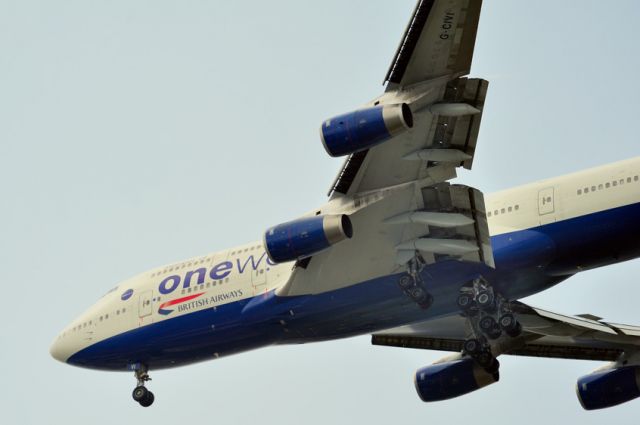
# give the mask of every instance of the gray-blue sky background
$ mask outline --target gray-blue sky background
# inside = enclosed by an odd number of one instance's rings
[[[382,92],[381,82],[412,11],[415,0],[222,2],[204,1],[0,1],[0,249],[3,304],[0,314],[2,337],[0,403],[3,423],[188,423],[444,423],[489,423],[487,411],[500,412],[491,423],[636,423],[640,401],[605,411],[586,413],[580,408],[574,393],[575,378],[596,368],[599,363],[505,357],[502,361],[501,382],[470,395],[440,404],[422,404],[411,382],[414,371],[444,354],[370,346],[367,336],[337,342],[269,348],[194,366],[152,373],[156,404],[145,411],[129,399],[135,381],[130,374],[97,372],[69,367],[50,359],[47,347],[61,328],[121,279],[161,264],[259,239],[265,227],[293,218],[325,201],[325,194],[342,162],[326,156],[317,134],[322,119],[353,109]],[[637,129],[640,89],[637,82],[640,3],[633,1],[485,1],[471,74],[491,81],[473,172],[463,174],[460,180],[488,192],[638,155]],[[640,323],[637,307],[639,260],[583,274],[529,300],[533,304],[568,313],[594,313],[616,322]]]

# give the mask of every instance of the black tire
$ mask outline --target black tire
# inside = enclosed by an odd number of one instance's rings
[[[502,334],[502,329],[498,326],[500,325],[495,324],[487,333],[488,338],[493,340],[499,338]]]
[[[463,351],[467,354],[471,356],[473,356],[482,350],[482,345],[479,340],[472,338],[473,339],[468,339],[464,341],[463,346]]]
[[[508,335],[513,338],[518,337],[522,332],[522,327],[520,323],[518,322],[516,322],[516,326],[514,329],[507,331],[506,330],[507,335]]]
[[[426,301],[427,299],[427,294],[425,290],[419,287],[413,287],[407,291],[408,295],[417,303],[420,304]]]
[[[425,292],[425,296],[424,300],[423,300],[418,303],[421,308],[426,310],[427,309],[433,304],[434,299],[432,295],[427,292]]]
[[[494,318],[490,316],[485,316],[480,319],[479,324],[480,329],[485,333],[489,332],[496,326],[496,322]]]
[[[458,307],[461,311],[467,311],[473,307],[475,303],[471,294],[461,293],[458,297],[456,302]]]
[[[517,328],[518,323],[514,316],[510,313],[506,313],[500,317],[498,321],[500,326],[504,331],[508,332]]]
[[[148,407],[152,405],[155,399],[154,395],[152,392],[148,391],[146,396],[143,400],[139,401],[139,404],[143,407]]]
[[[149,392],[144,386],[138,386],[133,390],[132,395],[133,399],[137,402],[140,402],[146,398]]]
[[[398,283],[399,287],[403,290],[408,290],[414,286],[414,280],[408,275],[403,275],[398,281]]]
[[[482,290],[478,292],[476,298],[476,302],[479,308],[485,311],[490,312],[495,311],[495,298],[492,292],[488,290]]]
[[[485,367],[484,368],[486,372],[493,375],[497,373],[498,373],[500,365],[499,361],[495,358],[493,358],[493,362],[491,362],[491,364]]]
[[[491,366],[495,359],[494,358],[490,351],[481,351],[483,352],[478,353],[475,358],[478,364],[484,368]]]

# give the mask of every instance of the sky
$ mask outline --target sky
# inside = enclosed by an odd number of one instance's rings
[[[152,373],[155,405],[146,410],[132,402],[133,375],[77,369],[52,360],[47,349],[59,330],[119,281],[152,267],[260,239],[266,227],[295,218],[325,201],[328,188],[343,162],[326,156],[317,132],[323,119],[354,109],[383,92],[382,81],[414,6],[414,0],[293,1],[287,0],[229,2],[156,0],[72,1],[0,0],[0,253],[3,302],[0,317],[2,335],[0,403],[4,423],[112,424],[139,421],[158,423],[377,424],[474,423],[508,424],[571,423],[636,423],[640,401],[597,412],[583,412],[575,395],[575,380],[599,366],[596,362],[502,357],[501,382],[463,397],[436,404],[421,403],[412,384],[414,371],[442,357],[444,353],[371,346],[368,336],[324,343],[268,348],[197,365]],[[484,0],[471,75],[490,81],[473,171],[461,173],[459,181],[489,192],[639,155],[636,127],[640,86],[637,82],[640,3],[633,1]],[[593,313],[615,322],[640,324],[638,309],[640,261],[631,262],[584,273],[525,301],[567,314]]]

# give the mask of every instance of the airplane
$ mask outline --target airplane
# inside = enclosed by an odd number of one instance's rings
[[[485,195],[477,188],[451,183],[459,168],[472,169],[488,85],[486,80],[469,77],[482,0],[419,0],[384,80],[384,93],[353,111],[322,121],[319,139],[330,156],[346,158],[329,192],[327,202],[304,215],[267,228],[261,240],[159,267],[123,281],[72,322],[54,340],[49,352],[57,360],[75,366],[100,370],[133,372],[136,384],[131,397],[144,408],[152,405],[156,397],[147,387],[150,372],[210,360],[267,346],[314,342],[371,334],[372,344],[450,352],[445,358],[416,371],[414,384],[421,401],[433,402],[461,396],[499,381],[501,355],[508,355],[607,361],[604,366],[576,381],[578,400],[586,410],[608,408],[640,397],[640,327],[608,322],[593,314],[564,315],[528,305],[518,300],[547,289],[580,272],[637,258],[640,254],[640,157]]]

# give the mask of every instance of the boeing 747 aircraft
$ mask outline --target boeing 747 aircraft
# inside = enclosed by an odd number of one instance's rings
[[[569,316],[526,305],[520,299],[552,287],[579,272],[639,257],[640,251],[640,157],[487,195],[475,188],[451,183],[459,167],[471,170],[489,82],[469,76],[482,0],[419,0],[385,78],[385,93],[350,112],[322,121],[319,139],[330,156],[347,158],[330,188],[327,202],[301,217],[290,217],[266,230],[258,241],[149,270],[117,285],[58,335],[50,349],[53,358],[74,366],[111,371],[133,371],[137,382],[132,398],[145,408],[154,402],[154,394],[146,388],[151,371],[214,359],[276,344],[294,344],[372,334],[372,344],[452,352],[446,358],[415,372],[415,387],[420,398],[427,403],[460,396],[499,381],[499,355],[514,355],[607,361],[607,365],[577,380],[577,396],[587,410],[610,407],[640,397],[640,327],[607,322],[594,315]]]

